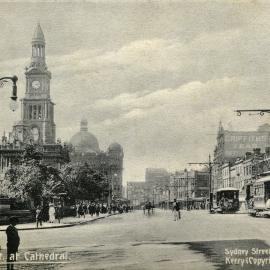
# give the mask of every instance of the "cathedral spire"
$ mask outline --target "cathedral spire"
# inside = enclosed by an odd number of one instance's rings
[[[218,136],[222,134],[223,134],[224,130],[223,126],[221,121],[219,121],[218,134]]]

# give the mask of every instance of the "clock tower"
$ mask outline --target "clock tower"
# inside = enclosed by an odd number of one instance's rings
[[[32,52],[31,61],[25,72],[26,80],[26,89],[25,96],[21,101],[21,121],[15,126],[16,134],[20,134],[22,141],[26,142],[31,139],[33,142],[41,144],[54,144],[55,142],[54,104],[50,97],[50,87],[51,73],[47,68],[45,54],[45,39],[40,24],[37,24],[32,40]]]

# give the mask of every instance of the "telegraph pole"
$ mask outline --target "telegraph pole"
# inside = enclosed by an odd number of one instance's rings
[[[186,182],[185,180],[186,184],[186,208],[188,212],[189,209],[189,181],[188,176],[189,178],[188,174],[188,170],[186,169],[185,168],[186,176],[186,180],[185,178]]]
[[[221,164],[219,163],[213,162],[211,161],[211,157],[209,153],[209,161],[207,162],[197,162],[187,163],[190,165],[204,165],[208,167],[209,177],[209,205],[210,203],[209,208],[209,212],[212,213],[213,201],[212,184],[212,171],[213,165]]]

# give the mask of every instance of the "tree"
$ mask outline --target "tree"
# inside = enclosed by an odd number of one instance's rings
[[[104,194],[108,189],[109,185],[107,180],[105,176],[99,172],[92,169],[88,163],[77,165],[69,164],[62,168],[61,172],[61,176],[63,180],[68,196],[74,199],[90,200],[101,199]]]
[[[39,203],[44,199],[48,199],[60,193],[66,193],[73,203],[76,199],[89,200],[96,200],[108,195],[109,185],[107,178],[99,172],[92,169],[87,163],[78,165],[70,164],[72,163],[67,164],[60,170],[42,163],[42,154],[34,145],[29,145],[25,150],[18,163],[14,164],[7,170],[3,184],[3,191],[7,196],[16,200],[24,202],[31,201],[35,203]]]
[[[29,145],[25,150],[19,162],[14,164],[7,170],[3,184],[3,191],[9,198],[13,198],[18,201],[24,202],[29,201],[33,201],[39,204],[43,198],[48,198],[54,195],[55,193],[63,190],[63,183],[61,178],[59,174],[59,170],[41,163],[42,154],[34,145]]]

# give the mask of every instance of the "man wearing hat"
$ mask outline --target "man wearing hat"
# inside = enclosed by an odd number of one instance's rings
[[[13,217],[10,218],[10,224],[7,228],[6,230],[7,238],[7,269],[14,269],[14,267],[13,262],[16,261],[16,253],[17,253],[20,242],[20,238],[18,232],[16,228],[16,226],[18,222],[18,218],[13,216]]]

